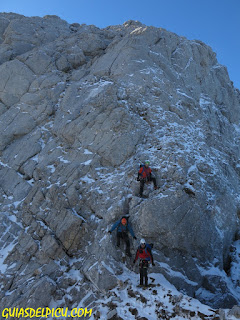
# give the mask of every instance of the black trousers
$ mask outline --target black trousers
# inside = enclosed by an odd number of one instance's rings
[[[140,285],[143,285],[143,282],[145,282],[145,286],[148,286],[148,278],[147,274],[148,270],[148,262],[147,260],[143,260],[139,262],[141,263],[139,265],[140,277]]]
[[[145,182],[152,181],[154,183],[154,187],[157,187],[156,180],[156,178],[154,177],[149,177],[151,178],[147,178],[145,181],[145,179],[141,179],[140,182],[140,194],[142,197]]]
[[[126,253],[130,255],[130,241],[128,235],[128,233],[124,232],[117,232],[117,246],[120,246],[120,239],[122,239],[126,244]]]

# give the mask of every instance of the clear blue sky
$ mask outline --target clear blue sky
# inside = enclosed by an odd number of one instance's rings
[[[231,79],[234,83],[235,87],[240,88],[240,65],[239,61],[240,53],[240,0],[149,0],[145,1],[141,0],[43,0],[0,0],[0,12],[13,12],[22,14],[26,16],[43,16],[49,14],[57,15],[70,23],[76,22],[80,23],[93,24],[101,28],[111,25],[121,24],[129,19],[138,20],[145,24],[164,28],[168,30],[191,39],[198,39],[209,45],[217,54],[218,61],[227,67]]]

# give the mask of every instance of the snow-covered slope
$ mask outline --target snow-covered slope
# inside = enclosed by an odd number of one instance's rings
[[[196,320],[201,319],[218,319],[219,310],[214,310],[207,306],[202,304],[197,300],[189,297],[181,293],[172,285],[159,273],[150,273],[149,276],[150,281],[148,288],[139,288],[139,276],[125,268],[124,275],[119,280],[119,287],[112,290],[108,293],[107,298],[98,300],[98,310],[95,314],[99,315],[99,319],[130,319],[134,320],[138,318],[151,320],[162,319],[173,319],[177,320],[188,319],[192,319]]]

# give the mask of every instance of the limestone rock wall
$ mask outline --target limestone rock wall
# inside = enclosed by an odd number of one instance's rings
[[[138,239],[144,237],[155,244],[156,272],[161,272],[180,289],[215,307],[229,307],[239,302],[239,291],[236,283],[232,282],[230,269],[231,245],[238,235],[240,202],[239,193],[239,144],[240,134],[239,117],[240,95],[230,80],[226,68],[218,63],[214,52],[201,41],[191,41],[163,29],[145,26],[139,22],[129,21],[122,25],[100,29],[94,26],[70,24],[54,16],[27,18],[19,15],[2,13],[0,17],[0,186],[1,238],[1,298],[4,305],[37,307],[49,305],[52,299],[70,307],[82,303],[90,306],[98,294],[114,287],[117,283],[116,274],[122,274],[121,258],[115,248],[115,239],[106,232],[123,213],[129,215]],[[149,159],[160,189],[153,191],[152,186],[145,186],[145,192],[150,197],[143,200],[137,197],[139,187],[136,177],[139,166],[145,159]],[[48,292],[39,298],[38,292]],[[132,242],[132,247],[136,248],[138,242]]]

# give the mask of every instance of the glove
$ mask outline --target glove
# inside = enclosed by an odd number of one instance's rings
[[[134,259],[133,264],[134,265],[136,261]]]
[[[140,179],[141,178],[137,177],[137,181],[140,181]]]
[[[155,264],[156,263],[152,262],[152,266],[155,266]]]
[[[111,234],[111,231],[109,229],[108,233]]]
[[[137,240],[136,236],[134,236],[133,239]]]

